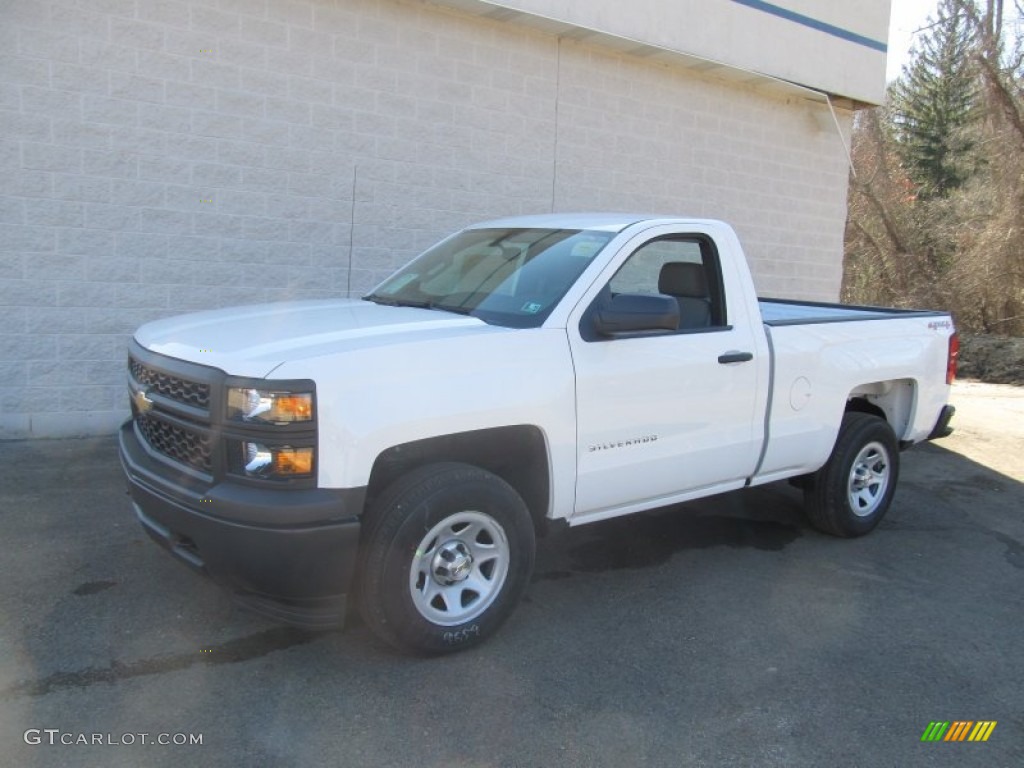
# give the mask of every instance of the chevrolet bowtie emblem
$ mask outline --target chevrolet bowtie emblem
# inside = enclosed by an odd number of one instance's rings
[[[139,390],[134,393],[133,397],[134,403],[139,414],[145,414],[153,408],[153,401],[150,399],[145,391]]]

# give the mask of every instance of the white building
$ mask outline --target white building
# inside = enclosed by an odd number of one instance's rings
[[[288,298],[357,295],[443,235],[468,222],[507,214],[570,210],[637,210],[728,219],[748,248],[760,293],[832,301],[839,291],[848,168],[846,148],[854,109],[882,100],[889,0],[823,3],[804,0],[507,0],[438,0],[34,0],[2,4],[0,23],[0,438],[110,432],[127,414],[124,343],[137,325],[160,316],[211,307]]]

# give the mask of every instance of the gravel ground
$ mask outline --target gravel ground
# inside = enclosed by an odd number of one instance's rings
[[[950,401],[958,410],[953,422],[956,431],[942,445],[966,456],[1019,482],[1024,482],[1024,387],[981,383],[974,381],[957,381],[954,386]]]

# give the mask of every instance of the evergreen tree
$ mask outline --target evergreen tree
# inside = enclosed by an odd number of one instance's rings
[[[974,145],[969,129],[975,118],[980,91],[971,57],[975,44],[962,4],[966,0],[939,0],[937,16],[915,44],[910,62],[890,91],[890,106],[898,153],[906,173],[915,186],[919,199],[946,197],[969,178],[972,164],[970,158]]]

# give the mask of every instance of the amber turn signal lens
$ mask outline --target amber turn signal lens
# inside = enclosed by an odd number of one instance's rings
[[[312,472],[313,464],[313,448],[282,448],[274,451],[274,474],[280,476],[308,475]]]
[[[292,478],[311,475],[313,471],[314,447],[269,447],[260,443],[250,442],[241,442],[241,447],[244,472],[249,477],[268,479]]]
[[[297,422],[308,421],[312,419],[312,396],[308,394],[301,394],[297,395],[277,395],[274,399],[274,403],[271,420]]]

